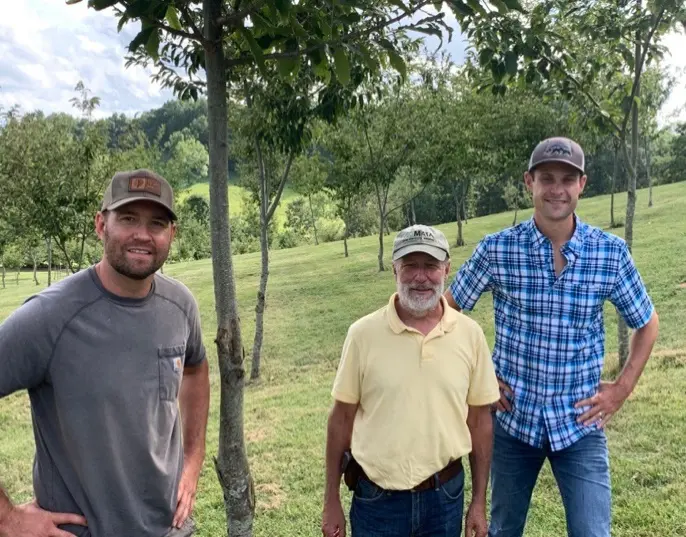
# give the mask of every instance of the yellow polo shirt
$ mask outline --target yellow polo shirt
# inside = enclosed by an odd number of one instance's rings
[[[386,306],[354,323],[348,331],[332,392],[333,397],[341,402],[360,405],[354,420],[351,451],[370,479],[383,488],[393,490],[411,489],[452,461],[472,452],[471,438],[466,422],[469,405],[478,406],[491,404],[499,399],[499,390],[489,349],[483,331],[475,321],[449,307],[442,297],[444,312],[442,319],[427,336],[403,323],[396,312],[394,294]]]

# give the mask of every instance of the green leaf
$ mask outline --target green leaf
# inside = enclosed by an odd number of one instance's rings
[[[332,38],[332,28],[328,23],[323,17],[320,21],[320,29],[322,33],[322,34],[327,40]]]
[[[167,10],[165,17],[169,24],[172,29],[179,30],[183,30],[179,20],[176,8],[170,5]]]
[[[317,62],[314,58],[312,58],[315,63],[313,68],[314,72],[319,78],[323,80],[325,84],[329,84],[331,76],[331,71],[330,73],[328,61],[325,55],[320,55],[320,61]]]
[[[145,46],[147,52],[155,61],[159,60],[159,50],[160,38],[158,29],[153,29],[149,38]]]
[[[66,0],[66,4],[69,5],[73,5],[81,2],[83,0]]]
[[[293,72],[296,68],[298,64],[298,58],[281,58],[277,60],[277,68],[279,72],[282,77],[286,78],[290,77]]]
[[[510,50],[505,53],[505,63],[506,71],[509,75],[513,76],[517,73],[518,67],[518,56],[515,51]]]
[[[510,11],[506,4],[501,0],[490,0],[490,4],[491,2],[501,14],[505,14],[509,12]]]
[[[278,11],[282,16],[286,16],[290,10],[291,8],[291,1],[289,0],[275,0],[275,2],[274,3]]]
[[[155,28],[151,27],[146,27],[141,30],[131,42],[129,45],[129,51],[134,52],[142,45],[147,43],[152,33]]]
[[[124,26],[128,21],[129,19],[126,15],[122,15],[120,18],[120,19],[117,26],[117,32],[120,33]]]
[[[476,12],[485,17],[487,14],[486,10],[482,7],[480,0],[467,0],[467,4]]]
[[[294,17],[292,18],[291,19],[291,28],[292,26],[294,32],[297,36],[302,38],[305,39],[309,37],[309,35],[303,26]]]
[[[337,79],[344,85],[348,85],[350,81],[350,64],[347,56],[344,49],[341,47],[336,47],[333,54],[334,58],[334,63]]]
[[[403,0],[389,0],[389,3],[395,6],[405,13],[409,13],[409,11],[407,7],[402,1]]]
[[[265,62],[263,49],[259,45],[252,34],[248,29],[244,27],[240,27],[239,30],[241,34],[242,34],[248,45],[259,69],[263,76],[268,76],[268,71],[267,73]]]
[[[509,9],[518,11],[522,13],[526,12],[525,11],[525,10],[518,0],[502,0]]]
[[[405,62],[401,56],[393,49],[388,49],[388,55],[391,66],[400,74],[403,80],[407,78],[407,68]]]

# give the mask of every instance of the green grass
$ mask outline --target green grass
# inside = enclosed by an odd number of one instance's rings
[[[243,209],[246,195],[248,195],[248,191],[243,187],[235,185],[229,185],[228,189],[229,193],[229,211],[231,217],[240,215]],[[280,204],[275,213],[274,218],[280,228],[285,221],[286,208],[288,204],[300,196],[286,185],[283,191]],[[180,202],[190,195],[195,195],[202,196],[209,199],[209,183],[197,183],[180,192],[179,197]]]
[[[329,393],[346,330],[355,319],[385,304],[394,287],[392,273],[376,271],[377,237],[350,240],[350,257],[345,259],[341,242],[273,252],[268,297],[262,382],[246,389],[245,415],[249,457],[257,491],[256,537],[309,536],[318,535],[324,475],[325,422],[331,402]],[[655,207],[647,209],[647,192],[639,192],[634,245],[635,259],[660,313],[661,331],[654,355],[635,393],[609,427],[613,488],[614,537],[686,536],[686,448],[683,417],[686,387],[686,289],[679,286],[686,281],[686,183],[659,187],[654,190]],[[201,480],[196,513],[200,537],[218,536],[224,532],[223,499],[210,461],[216,452],[218,432],[218,376],[213,341],[215,321],[210,260],[169,266],[164,271],[188,284],[200,303],[206,344],[211,358],[213,398],[208,436],[208,454]],[[0,401],[0,477],[16,501],[27,500],[31,494],[31,462],[33,442],[27,396],[19,394]],[[551,473],[546,466],[535,492],[526,535],[540,537],[565,536],[564,512]],[[235,257],[236,283],[247,356],[252,348],[255,299],[259,277],[259,253]],[[471,220],[463,227],[467,246],[452,249],[453,271],[459,267],[483,235],[511,225],[512,213]],[[36,290],[26,273],[17,287],[9,276],[7,289],[0,291],[0,320]],[[609,198],[601,197],[581,201],[579,215],[591,223],[605,227],[609,219]],[[483,297],[473,314],[493,342],[493,324],[490,297]],[[606,309],[608,341],[608,371],[616,365],[616,326],[614,310]],[[456,238],[456,225],[440,226],[452,243]],[[616,217],[622,220],[625,196],[618,196]],[[386,260],[393,240],[390,235],[386,240]]]

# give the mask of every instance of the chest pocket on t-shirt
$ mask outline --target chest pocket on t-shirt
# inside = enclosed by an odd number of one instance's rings
[[[159,394],[161,400],[170,401],[176,401],[178,397],[184,367],[185,349],[185,345],[181,345],[158,348],[159,382]]]

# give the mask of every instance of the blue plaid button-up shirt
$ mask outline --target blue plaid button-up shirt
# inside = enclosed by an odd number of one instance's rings
[[[532,219],[514,227],[485,237],[459,271],[450,289],[457,305],[463,310],[471,310],[483,292],[492,290],[495,316],[496,337],[493,358],[497,375],[513,389],[512,412],[497,412],[498,422],[509,434],[534,447],[543,447],[547,439],[553,451],[564,449],[594,430],[596,426],[585,427],[575,421],[587,408],[574,409],[575,403],[596,393],[603,367],[605,334],[602,306],[607,299],[615,306],[630,328],[636,329],[646,325],[653,313],[653,305],[623,239],[586,224],[576,218],[574,236],[560,249],[568,263],[558,277],[555,273],[552,244],[538,229]]]

